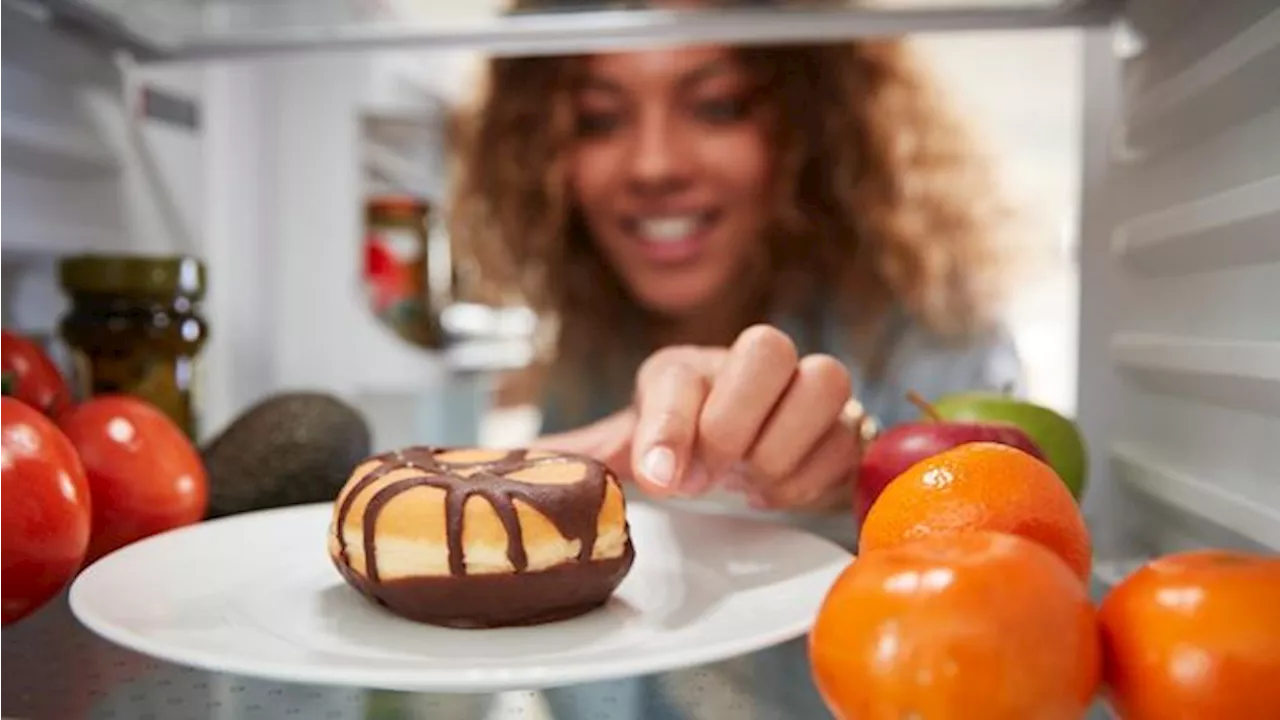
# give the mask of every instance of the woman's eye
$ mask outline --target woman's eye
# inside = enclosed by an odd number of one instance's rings
[[[616,129],[621,123],[620,117],[614,113],[588,112],[580,112],[578,116],[577,125],[578,134],[584,136],[597,136],[606,134]]]
[[[749,109],[748,104],[745,100],[734,98],[699,101],[695,106],[695,113],[702,120],[710,123],[721,124],[737,122],[746,116]]]

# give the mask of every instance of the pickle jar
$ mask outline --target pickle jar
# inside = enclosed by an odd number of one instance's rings
[[[442,335],[432,298],[428,224],[430,209],[425,201],[408,196],[388,195],[370,198],[366,204],[364,263],[364,278],[369,303],[377,319],[403,338],[421,347],[432,349],[441,347]]]
[[[129,394],[149,402],[165,413],[193,440],[197,438],[198,420],[195,380],[197,359],[207,339],[208,325],[199,310],[205,290],[205,267],[191,257],[165,257],[82,255],[64,259],[60,267],[61,286],[70,299],[70,308],[61,321],[60,332],[72,356],[77,394],[82,398],[111,393]]]

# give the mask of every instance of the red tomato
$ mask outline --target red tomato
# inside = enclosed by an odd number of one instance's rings
[[[93,531],[87,558],[89,563],[121,547],[151,535],[200,521],[206,512],[208,500],[207,476],[200,457],[188,438],[168,416],[147,402],[125,395],[98,395],[67,412],[57,422],[80,454],[93,496]]]
[[[69,406],[71,399],[68,387],[59,370],[40,347],[31,340],[7,331],[1,331],[0,336],[0,371],[5,377],[5,394],[15,397],[51,417],[55,417]]]
[[[0,539],[2,608],[0,624],[8,625],[32,613],[64,588],[82,565],[90,539],[92,517],[89,486],[74,447],[52,421],[37,410],[14,398],[3,397],[0,425],[1,513]]]

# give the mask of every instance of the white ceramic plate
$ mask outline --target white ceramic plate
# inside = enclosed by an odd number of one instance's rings
[[[341,579],[324,550],[331,505],[309,505],[233,516],[158,535],[119,550],[84,570],[70,589],[70,607],[81,622],[110,641],[157,658],[210,670],[291,682],[430,692],[491,692],[548,687],[667,671],[746,654],[807,633],[825,592],[851,556],[836,544],[790,527],[739,517],[702,515],[633,502],[628,511],[637,555],[631,572],[605,607],[574,619],[534,627],[486,630],[444,629],[403,620],[366,601]]]

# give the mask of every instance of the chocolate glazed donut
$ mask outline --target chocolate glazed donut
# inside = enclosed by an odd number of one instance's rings
[[[590,457],[524,450],[494,451],[413,447],[373,457],[356,468],[337,501],[329,540],[330,556],[344,579],[370,600],[405,618],[432,624],[466,629],[544,623],[580,615],[604,604],[630,570],[634,556],[621,488],[606,467]],[[421,557],[442,540],[447,553],[447,568],[438,562],[434,570],[384,573],[388,545],[399,544],[399,565],[404,566],[406,542]],[[480,539],[469,543],[467,538],[493,537],[497,531],[484,515],[491,512],[505,537],[505,567],[479,566],[470,556],[484,554]],[[443,501],[417,497],[409,529],[403,530],[410,492],[425,487],[443,493]],[[395,521],[402,530],[388,529],[387,511],[396,503],[404,506]],[[347,534],[360,537],[359,549],[353,554]],[[530,543],[538,542],[538,563],[531,563]],[[491,510],[473,508],[472,498],[480,498]],[[482,521],[469,528],[468,518]]]

